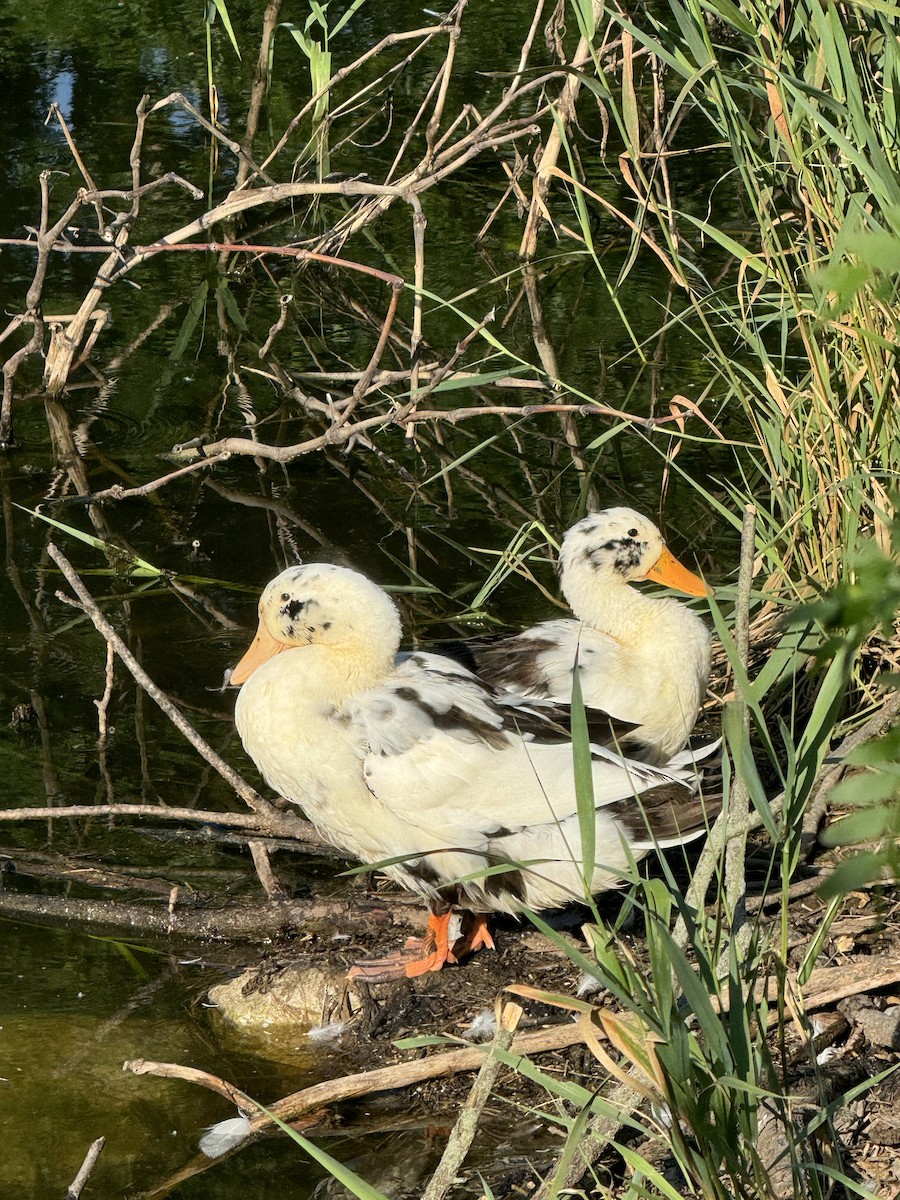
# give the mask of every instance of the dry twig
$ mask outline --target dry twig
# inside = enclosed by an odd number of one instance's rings
[[[470,1092],[460,1112],[440,1161],[423,1194],[422,1200],[442,1200],[453,1185],[460,1167],[474,1139],[480,1115],[492,1092],[501,1064],[497,1051],[507,1052],[512,1044],[514,1033],[523,1014],[522,1008],[513,1002],[503,1007],[497,1032]]]
[[[48,554],[57,564],[78,598],[76,602],[61,592],[57,592],[58,598],[63,602],[87,614],[106,641],[110,644],[143,691],[147,693],[198,752],[230,785],[254,813],[268,813],[272,806],[244,781],[205,741],[157,685],[153,682],[103,615],[69,561],[54,543],[49,543]]]
[[[403,1088],[432,1079],[481,1068],[493,1046],[482,1046],[446,1052],[370,1071],[326,1081],[287,1096],[267,1106],[281,1120],[290,1121],[326,1106],[379,1092]],[[583,1035],[575,1024],[568,1023],[518,1034],[512,1041],[511,1052],[523,1056],[562,1049],[580,1043]],[[183,1078],[221,1092],[221,1088],[199,1077],[205,1073],[171,1064],[136,1059],[125,1062],[122,1069],[138,1074],[150,1074],[172,1078]],[[266,1114],[259,1114],[251,1120],[252,1132],[257,1133],[272,1124]]]
[[[64,1200],[78,1200],[85,1185],[94,1167],[105,1144],[105,1137],[101,1136],[92,1143],[75,1178],[67,1189]]]

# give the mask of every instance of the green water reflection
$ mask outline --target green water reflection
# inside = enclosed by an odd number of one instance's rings
[[[205,1010],[196,1003],[217,971],[138,948],[127,954],[114,942],[66,931],[33,928],[4,921],[0,926],[3,954],[0,958],[0,1098],[4,1152],[0,1160],[0,1187],[3,1195],[60,1196],[74,1176],[91,1140],[102,1135],[108,1140],[95,1174],[94,1194],[110,1196],[141,1189],[193,1157],[204,1124],[232,1115],[223,1100],[183,1084],[124,1073],[122,1062],[137,1057],[175,1061],[221,1072],[241,1072],[261,1093],[276,1095],[307,1077],[313,1068],[307,1053],[299,1051],[293,1065],[243,1057],[226,1039],[213,1039]]]

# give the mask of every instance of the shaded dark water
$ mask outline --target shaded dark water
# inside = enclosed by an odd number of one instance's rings
[[[447,429],[440,446],[426,429],[413,444],[394,432],[377,436],[375,453],[358,447],[260,469],[248,458],[171,485],[151,498],[91,509],[72,502],[43,508],[56,519],[131,550],[177,577],[174,583],[131,580],[112,571],[106,556],[21,511],[86,490],[145,482],[169,469],[166,450],[201,433],[243,433],[250,408],[261,438],[293,442],[310,435],[310,419],[251,371],[234,387],[232,366],[255,361],[239,332],[217,315],[235,305],[257,345],[277,316],[279,291],[297,293],[297,330],[278,347],[286,368],[365,363],[384,309],[384,290],[313,271],[296,277],[280,262],[274,287],[247,265],[183,254],[153,261],[117,293],[97,357],[100,377],[81,369],[62,403],[46,408],[33,368],[17,379],[14,450],[0,462],[5,568],[0,575],[0,785],[3,807],[145,801],[213,809],[237,805],[229,792],[118,667],[110,705],[110,745],[100,752],[95,702],[104,688],[105,647],[89,623],[54,597],[61,581],[45,550],[52,536],[72,558],[152,678],[179,704],[218,751],[254,779],[231,726],[232,697],[218,691],[224,671],[240,654],[253,623],[258,588],[288,560],[322,558],[357,566],[385,585],[420,587],[403,596],[407,633],[426,640],[446,633],[490,572],[493,558],[525,521],[537,516],[556,537],[582,511],[586,486],[552,417],[504,428],[487,420]],[[311,1053],[303,1038],[267,1058],[213,1020],[201,997],[245,953],[140,945],[0,919],[0,1193],[39,1197],[62,1196],[93,1137],[108,1138],[86,1196],[135,1195],[149,1190],[192,1157],[203,1125],[233,1114],[221,1099],[186,1085],[122,1073],[123,1060],[140,1057],[203,1067],[267,1101],[337,1071],[325,1052]],[[0,184],[0,236],[15,237],[38,222],[40,170],[51,170],[53,211],[61,210],[79,184],[67,146],[46,107],[58,103],[99,186],[127,186],[134,108],[145,90],[156,98],[176,88],[201,104],[205,89],[205,48],[197,5],[108,4],[87,7],[7,3],[0,42],[0,155],[9,168]],[[538,291],[563,378],[606,404],[640,413],[677,391],[696,396],[704,380],[702,345],[673,329],[656,372],[640,365],[605,287],[583,257],[564,255],[549,242]],[[89,866],[148,865],[170,886],[223,886],[238,896],[256,893],[246,856],[196,840],[87,819],[0,825],[0,862],[7,890],[91,895],[76,876],[40,875],[41,862]],[[509,203],[478,247],[474,237],[504,192],[502,172],[482,162],[424,198],[428,221],[426,287],[480,319],[494,304],[505,317],[496,335],[525,359],[536,363],[532,326],[514,274],[521,226]],[[306,1197],[323,1173],[281,1139],[271,1139],[174,1189],[179,1197],[257,1196],[277,1179],[278,1195]],[[598,500],[657,511],[668,437],[631,434],[583,451]],[[448,112],[477,93],[482,104],[504,84],[479,69],[513,60],[531,14],[515,6],[472,5],[479,36],[463,43]],[[667,503],[671,543],[716,578],[733,559],[732,534],[717,524],[675,472]],[[241,121],[256,53],[258,5],[228,4],[245,56],[239,65],[217,29],[213,47],[224,121]],[[184,114],[170,108],[150,128],[144,156],[204,183],[209,141]],[[413,254],[409,214],[399,206],[345,253],[411,278]],[[366,6],[332,47],[339,64],[387,32],[423,21],[416,5]],[[309,92],[305,66],[285,35],[278,45],[267,129],[277,134]],[[655,334],[667,283],[648,265],[637,265],[618,295],[639,341]],[[47,312],[73,311],[89,286],[96,260],[55,257],[45,296]],[[531,584],[512,580],[488,604],[494,619],[517,625],[551,613],[550,604]],[[434,1154],[424,1134],[404,1133],[393,1152],[351,1143],[328,1148],[341,1157],[370,1153],[361,1174]],[[21,312],[34,260],[27,249],[3,249],[0,288],[5,313]],[[677,465],[720,496],[731,453],[687,443]],[[176,189],[147,204],[146,241],[192,218],[203,208]],[[397,127],[418,104],[435,61],[427,55],[404,76],[394,100]],[[426,337],[445,356],[468,327],[435,305],[425,313]],[[626,251],[600,225],[606,268],[613,279]],[[340,171],[366,171],[376,150],[346,147]],[[576,426],[582,449],[609,426],[587,419]],[[444,476],[440,470],[497,433],[499,438]],[[224,162],[215,190],[225,195],[230,167]],[[552,569],[536,567],[552,592]],[[278,227],[272,241],[298,235]],[[521,403],[512,390],[496,402]]]

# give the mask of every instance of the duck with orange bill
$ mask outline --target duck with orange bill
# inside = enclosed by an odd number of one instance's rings
[[[661,764],[684,747],[695,724],[708,683],[711,657],[710,635],[701,617],[676,598],[648,595],[632,585],[645,579],[697,597],[713,592],[700,577],[679,563],[665,546],[659,530],[650,520],[630,508],[615,507],[587,516],[566,531],[559,555],[560,584],[575,617],[546,621],[510,637],[473,640],[462,644],[462,661],[486,681],[521,696],[570,702],[576,657],[584,703],[637,727],[624,740],[623,749],[646,761]]]
[[[241,686],[234,715],[242,742],[270,786],[299,806],[327,839],[363,863],[383,863],[386,875],[428,900],[429,930],[423,945],[350,972],[370,980],[419,975],[455,961],[470,950],[493,944],[484,919],[487,913],[555,909],[617,885],[632,863],[654,849],[687,842],[705,832],[710,805],[705,810],[698,773],[688,754],[674,757],[662,767],[632,761],[591,739],[595,850],[586,869],[581,843],[567,709],[498,691],[449,658],[416,652],[397,663],[402,624],[396,606],[384,591],[356,571],[330,564],[307,564],[283,570],[261,593],[257,637],[230,677]],[[474,914],[466,937],[451,945],[449,929],[455,906]]]

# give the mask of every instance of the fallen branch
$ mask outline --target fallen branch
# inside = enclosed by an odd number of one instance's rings
[[[469,1048],[432,1055],[412,1061],[323,1082],[289,1095],[266,1107],[281,1120],[289,1121],[310,1112],[354,1098],[404,1088],[432,1079],[480,1069],[492,1046]],[[563,1049],[579,1043],[583,1036],[573,1022],[519,1034],[512,1042],[511,1052],[523,1056]],[[136,1059],[123,1062],[123,1069],[138,1075],[148,1074],[168,1078],[178,1078],[207,1087],[222,1094],[223,1081],[200,1072],[173,1064]],[[260,1113],[251,1119],[251,1133],[258,1133],[273,1124],[267,1115]]]
[[[145,903],[126,904],[107,900],[93,900],[62,896],[46,896],[0,891],[0,915],[10,918],[88,925],[95,929],[179,938],[184,940],[249,941],[320,927],[326,932],[338,928],[363,932],[374,927],[410,930],[419,927],[421,916],[418,904],[355,904],[338,898],[276,900],[263,904],[233,904],[225,908],[211,908],[206,897],[196,897],[181,888],[171,905],[157,897]]]
[[[70,504],[76,503],[86,505],[112,500],[116,501],[147,496],[167,485],[175,480],[228,459],[231,455],[223,454],[216,456],[202,456],[195,461],[144,484],[128,488],[120,484],[114,484],[98,492],[79,496],[62,498],[60,502]]]
[[[66,1191],[65,1200],[78,1200],[87,1181],[105,1144],[105,1137],[101,1136],[92,1143],[75,1178]]]
[[[100,888],[112,892],[128,892],[132,897],[139,892],[145,897],[150,895],[169,897],[172,889],[172,873],[166,876],[167,867],[151,866],[120,866],[113,868],[77,855],[73,858],[63,854],[41,853],[0,845],[0,868],[5,872],[14,872],[18,879],[34,879],[68,884],[77,883],[83,887]],[[237,861],[233,867],[204,868],[179,866],[176,876],[183,887],[186,883],[195,891],[221,883],[231,890],[246,880],[246,872]],[[243,848],[246,843],[225,833],[216,837],[217,845],[237,844]]]
[[[833,1005],[838,1001],[853,996],[900,984],[900,959],[883,955],[845,961],[841,966],[815,968],[806,983],[800,988],[795,971],[789,974],[786,981],[788,988],[802,1000],[802,1011],[811,1012]],[[773,979],[756,987],[754,993],[758,1001],[765,997],[772,1002],[778,998],[784,985],[779,979]],[[769,1019],[769,1025],[776,1025],[781,1017],[778,1012],[771,1012]],[[714,1007],[719,1007],[713,996],[712,1001]],[[728,1005],[722,1004],[722,1009],[727,1011]]]
[[[190,822],[235,829],[254,837],[262,834],[285,838],[314,853],[331,854],[336,857],[346,857],[322,839],[312,824],[289,812],[281,813],[273,807],[271,812],[264,811],[256,815],[160,805],[116,803],[108,804],[53,806],[38,806],[0,810],[0,822],[40,821],[82,818],[119,816],[151,818],[179,823]]]
[[[249,840],[248,844],[257,874],[269,901],[284,899],[287,894],[283,886],[276,876],[272,867],[267,845],[263,839],[254,838]]]

